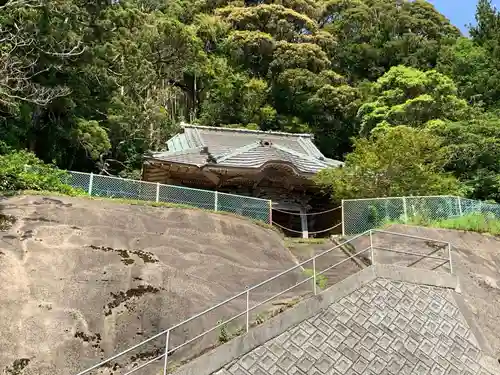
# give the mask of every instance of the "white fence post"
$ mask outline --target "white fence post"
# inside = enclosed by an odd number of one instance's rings
[[[341,203],[341,208],[342,206],[341,212],[342,210],[341,214],[342,230],[342,235],[345,236],[345,228],[344,211],[344,200],[342,200]]]
[[[88,194],[91,196],[92,195],[93,181],[94,174],[91,172],[90,174],[88,190]]]
[[[156,200],[157,204],[159,202],[160,192],[160,184],[161,183],[157,182],[156,189]]]
[[[214,211],[218,211],[218,191],[215,191],[214,194]]]
[[[458,198],[458,202],[459,216],[462,216],[463,214],[462,208],[461,197],[456,197]]]
[[[405,224],[409,223],[408,222],[407,206],[406,197],[402,197],[403,203],[403,208]]]

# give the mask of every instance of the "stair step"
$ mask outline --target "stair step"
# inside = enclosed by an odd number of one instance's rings
[[[351,254],[347,254],[345,250],[341,248],[337,248],[316,258],[316,272],[318,273],[323,271],[334,265],[344,261],[344,262],[322,273],[326,276],[326,288],[354,274],[364,267],[363,263],[352,259],[348,260]],[[303,262],[336,246],[338,246],[332,242],[329,241],[325,243],[305,243],[293,242],[288,245],[288,248],[292,254],[296,257],[299,262]],[[309,262],[303,266],[306,269],[312,269],[312,262]]]

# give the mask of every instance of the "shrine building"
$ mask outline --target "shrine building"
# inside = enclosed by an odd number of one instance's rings
[[[314,144],[312,135],[242,129],[212,127],[182,124],[182,133],[176,135],[167,141],[167,150],[146,155],[143,167],[142,179],[146,181],[218,191],[272,200],[272,218],[274,223],[291,230],[290,236],[301,232],[307,238],[307,233],[326,228],[339,219],[340,212],[334,212],[330,215],[316,215],[310,213],[328,210],[336,205],[313,182],[312,178],[320,169],[343,166],[342,162],[325,157]]]

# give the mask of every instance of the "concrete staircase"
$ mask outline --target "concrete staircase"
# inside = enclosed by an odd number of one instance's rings
[[[371,375],[375,374],[392,375],[437,375],[494,375],[500,373],[497,361],[491,357],[484,344],[484,336],[465,309],[458,290],[458,280],[455,276],[441,272],[386,265],[375,265],[366,268],[316,296],[300,303],[292,309],[253,329],[249,334],[236,338],[211,352],[190,362],[176,371],[175,375],[333,375]]]
[[[314,239],[308,240],[300,239],[286,240],[286,246],[298,262],[302,262],[335,247],[338,247],[316,259],[316,269],[318,273],[329,268],[333,265],[343,262],[337,266],[324,272],[326,279],[326,287],[331,286],[344,279],[356,273],[370,265],[366,257],[360,256],[352,257],[357,251],[349,244],[342,245],[343,241],[339,239],[326,239],[322,240]],[[312,269],[312,263],[306,263],[303,268],[306,269]]]

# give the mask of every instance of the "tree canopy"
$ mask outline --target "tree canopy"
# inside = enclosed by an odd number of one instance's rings
[[[390,173],[394,186],[389,189],[375,185],[379,194],[425,193],[418,183],[432,191],[456,191],[453,176],[471,197],[500,200],[499,154],[500,15],[489,0],[478,0],[476,25],[471,27],[467,38],[426,0],[112,0],[0,0],[0,154],[27,149],[43,161],[62,168],[132,177],[138,176],[145,151],[163,149],[167,139],[175,133],[181,120],[212,126],[246,127],[255,129],[313,133],[318,146],[326,156],[346,161],[345,173],[362,170],[368,177],[376,172],[376,154],[391,156],[393,169],[400,159],[400,167],[429,166],[428,180],[415,171],[415,182],[407,180],[412,175]],[[368,183],[357,183],[344,175],[345,195],[373,195]],[[409,151],[418,144],[434,150],[428,154]],[[341,172],[324,171],[321,178],[323,184]],[[390,143],[402,137],[401,145]]]
[[[445,170],[445,166],[450,160],[445,148],[441,147],[441,139],[428,130],[416,129],[402,125],[385,129],[377,132],[368,138],[357,139],[354,143],[354,151],[347,156],[344,168],[330,169],[320,171],[316,178],[317,183],[332,190],[332,194],[339,199],[346,198],[356,198],[361,194],[367,198],[374,197],[420,195],[461,194],[461,186],[458,180]]]
[[[366,135],[378,126],[388,126],[407,125],[413,127],[424,127],[434,120],[457,121],[468,117],[470,110],[466,101],[458,97],[456,85],[450,78],[434,70],[423,71],[403,66],[397,66],[392,68],[372,85],[372,101],[368,101],[360,107],[358,113],[361,123],[361,133]]]

